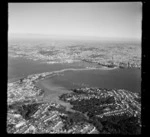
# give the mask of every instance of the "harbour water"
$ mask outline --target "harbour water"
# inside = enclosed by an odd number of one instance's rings
[[[48,85],[55,85],[59,87],[64,87],[62,88],[68,89],[82,87],[93,87],[110,88],[114,88],[125,89],[134,92],[140,92],[141,90],[141,69],[135,69],[131,68],[133,69],[119,69],[105,70],[103,69],[91,70],[67,71],[61,72],[61,75],[56,76],[51,78],[46,78],[43,82]],[[22,58],[9,58],[8,63],[8,81],[11,82],[15,81],[22,77],[25,77],[31,74],[35,74],[39,73],[57,71],[64,69],[74,68],[76,69],[85,68],[90,66],[89,63],[77,62],[79,63],[69,63],[49,64],[44,64],[39,61],[33,61],[28,59]]]
[[[97,87],[111,89],[125,89],[134,92],[140,92],[141,90],[141,74],[140,69],[122,69],[104,70],[99,69],[97,70],[92,70],[74,71],[66,71],[54,77],[45,79],[45,83],[52,83],[55,85],[57,85],[63,87],[67,89],[77,88],[84,87]]]
[[[79,62],[73,63],[65,63],[51,64],[41,63],[43,62],[36,60],[38,61],[35,61],[21,57],[16,57],[18,58],[8,58],[8,81],[11,82],[18,80],[20,78],[28,76],[28,75],[40,73],[47,72],[55,71],[69,68],[82,68],[90,65],[87,64],[89,63],[77,63]]]

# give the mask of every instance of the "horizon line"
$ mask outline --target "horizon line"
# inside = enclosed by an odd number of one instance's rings
[[[80,38],[78,37],[83,38],[92,38],[99,39],[97,38],[102,39],[107,39],[110,40],[108,39],[116,40],[114,39],[119,40],[136,40],[141,41],[142,38],[138,38],[134,37],[136,38],[122,37],[109,37],[103,36],[105,37],[99,36],[94,36],[90,35],[92,36],[88,35],[76,35],[62,34],[52,34],[38,33],[34,33],[26,32],[28,33],[19,32],[15,33],[17,32],[10,32],[12,33],[8,32],[8,37],[13,37],[11,36],[17,37],[17,36],[21,37],[21,35],[26,35],[27,37],[31,36],[36,37],[36,36],[40,36],[43,37],[41,36],[46,37],[60,37],[64,38],[65,37],[70,37],[68,38],[73,37],[71,38],[75,37],[73,38]]]

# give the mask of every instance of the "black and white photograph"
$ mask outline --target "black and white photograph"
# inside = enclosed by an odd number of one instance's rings
[[[14,3],[8,2],[8,46],[7,97],[7,113],[6,126],[8,134],[110,134],[133,135],[137,135],[141,134],[142,123],[141,120],[141,76],[142,38],[142,2],[49,2],[31,3],[27,2],[21,3]]]

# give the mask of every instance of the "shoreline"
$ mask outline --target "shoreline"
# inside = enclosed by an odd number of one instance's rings
[[[50,77],[50,75],[52,75],[56,73],[58,74],[63,72],[70,71],[77,71],[92,70],[109,70],[120,69],[116,67],[112,68],[104,67],[100,67],[102,68],[77,68],[79,69],[74,68],[60,69],[62,70],[48,72],[38,73],[29,75],[16,78],[8,79],[7,83],[14,83],[20,80],[21,79],[29,77],[27,76],[35,75],[39,75],[45,73],[51,73],[49,74],[47,76],[46,75],[44,79]],[[12,80],[15,79],[17,80]],[[12,81],[14,82],[11,82]]]
[[[35,85],[37,87],[43,90],[44,90],[44,95],[42,99],[44,102],[52,102],[60,104],[66,107],[66,109],[72,111],[71,107],[73,106],[71,104],[66,102],[59,99],[59,96],[66,93],[69,93],[74,92],[58,85],[52,83],[52,81],[47,82],[44,80],[40,80],[42,81],[38,81]]]

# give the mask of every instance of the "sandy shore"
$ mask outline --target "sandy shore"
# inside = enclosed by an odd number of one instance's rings
[[[71,68],[59,70],[58,71],[44,72],[42,73],[48,73],[50,74],[45,77],[46,78],[51,77],[52,74],[56,74],[60,75],[58,74],[66,71],[79,71],[92,70],[109,70],[118,69],[115,67],[116,68],[112,68],[104,67],[104,66],[100,68],[91,68],[93,67],[89,68],[91,67],[81,68]],[[22,78],[26,78],[28,76],[22,76],[20,77],[8,79],[8,83],[12,83],[18,81]],[[39,74],[41,73],[36,73]]]
[[[80,71],[93,70],[110,70],[119,69],[117,67],[111,68],[106,67],[103,67],[99,68],[77,68],[79,69],[72,68],[64,69],[56,71],[49,72],[51,73],[45,77],[45,79],[51,77],[51,75],[55,74],[60,75],[61,75],[61,73],[68,71]]]

